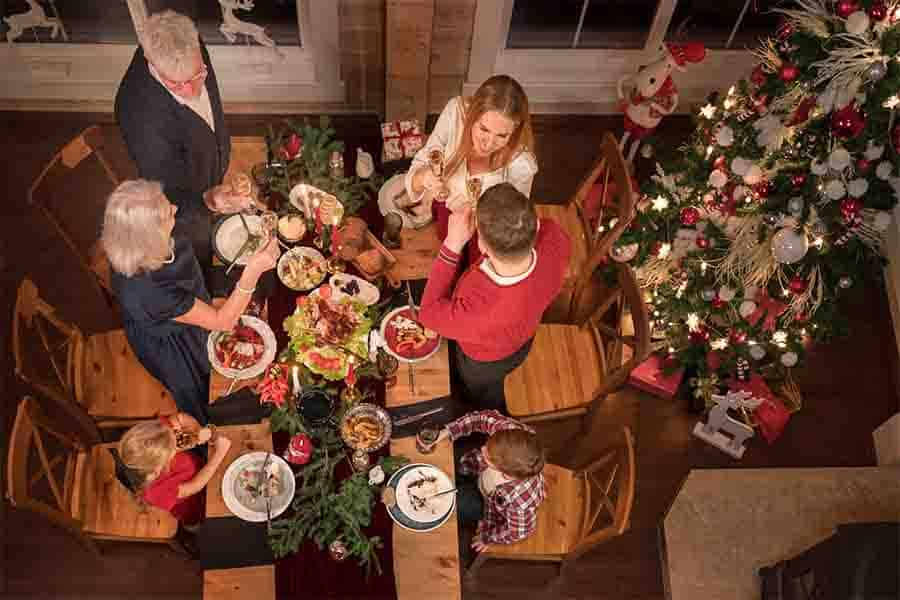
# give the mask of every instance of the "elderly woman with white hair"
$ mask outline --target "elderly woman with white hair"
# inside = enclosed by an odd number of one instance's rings
[[[177,219],[178,230],[189,237],[204,271],[212,264],[210,209],[219,212],[237,212],[250,201],[233,193],[230,186],[222,184],[230,159],[230,140],[214,71],[194,23],[186,16],[168,10],[148,16],[140,29],[140,43],[119,87],[115,104],[116,118],[131,156],[141,178],[161,182],[166,195],[179,209]]]
[[[204,425],[209,421],[206,413],[210,368],[206,347],[207,330],[231,330],[247,306],[260,276],[274,267],[279,255],[277,240],[272,240],[249,259],[234,290],[222,306],[213,308],[191,245],[185,238],[173,234],[178,207],[170,202],[159,183],[143,180],[123,181],[109,197],[104,217],[102,243],[113,269],[112,284],[122,310],[125,332],[135,354],[148,371],[167,387],[180,411],[188,413]]]

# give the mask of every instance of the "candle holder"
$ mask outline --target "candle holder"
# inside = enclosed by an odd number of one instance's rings
[[[333,255],[327,259],[325,264],[326,270],[330,273],[334,274],[346,272],[347,267],[347,263],[341,257],[337,255]]]
[[[351,465],[357,472],[367,470],[370,464],[370,458],[368,453],[363,450],[355,450],[351,456]]]

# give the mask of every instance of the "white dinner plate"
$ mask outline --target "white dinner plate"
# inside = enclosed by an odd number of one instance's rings
[[[243,520],[253,522],[263,522],[267,520],[266,502],[264,497],[257,497],[240,486],[240,472],[246,469],[258,474],[265,463],[267,454],[269,454],[269,463],[278,465],[277,471],[281,484],[281,492],[269,499],[271,520],[275,518],[285,511],[291,503],[295,492],[295,479],[292,470],[283,458],[273,453],[261,452],[252,452],[239,456],[226,470],[222,482],[222,496],[227,507],[234,515]]]
[[[411,494],[424,496],[452,489],[454,484],[451,478],[435,466],[422,463],[408,464],[397,470],[386,484],[394,490],[396,501],[395,505],[388,508],[388,513],[397,524],[406,529],[419,532],[430,531],[439,527],[448,520],[456,505],[456,493],[451,493],[428,500],[424,509],[415,505],[410,497]],[[417,483],[425,478],[434,478],[434,482]]]
[[[235,214],[225,218],[216,225],[214,237],[214,245],[220,259],[227,264],[232,263],[248,238],[248,233],[243,224],[239,215]],[[257,215],[243,215],[251,234],[262,235],[261,218]],[[245,251],[237,261],[237,265],[245,265],[255,252]]]

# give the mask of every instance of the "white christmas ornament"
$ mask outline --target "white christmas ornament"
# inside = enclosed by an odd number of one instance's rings
[[[838,200],[844,197],[846,193],[846,189],[842,181],[836,179],[829,182],[825,187],[825,195],[832,200]]]
[[[867,180],[862,178],[857,178],[847,183],[847,191],[850,196],[857,198],[862,197],[868,189],[869,185]]]
[[[732,129],[727,126],[722,126],[716,134],[715,139],[717,144],[723,147],[728,147],[732,145],[734,141],[734,133]]]
[[[801,216],[804,206],[804,199],[798,195],[794,197],[790,198],[787,204],[787,208],[790,213],[795,216]]]
[[[880,159],[884,152],[884,146],[878,145],[873,144],[872,141],[869,141],[865,153],[865,158],[871,161],[875,160]]]
[[[754,185],[762,180],[762,171],[759,166],[755,165],[751,165],[743,177],[745,183],[749,185]]]
[[[738,176],[742,176],[747,173],[752,164],[750,161],[741,157],[737,157],[732,160],[731,167],[732,172]]]
[[[792,228],[785,227],[781,229],[772,236],[771,242],[771,246],[774,257],[779,263],[786,264],[792,264],[802,259],[806,254],[808,250],[808,243],[806,235],[799,233]]]
[[[750,317],[757,309],[757,304],[751,300],[744,300],[740,305],[738,311],[741,317],[745,319]]]
[[[828,161],[828,165],[832,170],[841,171],[850,166],[851,160],[851,156],[849,152],[842,147],[837,147],[830,155]]]
[[[375,465],[369,472],[368,481],[370,485],[378,485],[384,482],[386,475],[383,469],[380,465]]]
[[[822,113],[829,113],[833,110],[835,102],[835,89],[830,84],[822,93],[817,96],[817,105]]]
[[[754,122],[753,126],[757,131],[756,141],[759,146],[764,147],[770,152],[775,152],[781,147],[787,135],[788,130],[779,118],[770,113]]]
[[[630,261],[637,255],[639,246],[636,242],[622,246],[615,246],[610,249],[610,256],[615,262],[624,263]]]
[[[727,182],[727,176],[721,170],[717,169],[711,172],[709,176],[708,181],[709,185],[717,189],[721,189]]]
[[[873,220],[873,225],[876,230],[880,232],[883,232],[887,230],[892,220],[891,214],[887,211],[879,211],[876,215]]]
[[[720,299],[726,302],[729,302],[735,298],[736,292],[733,288],[724,285],[720,287],[718,294]]]
[[[787,352],[782,354],[780,358],[781,363],[786,367],[790,368],[796,365],[798,361],[798,355],[793,352]]]
[[[869,28],[870,20],[865,11],[856,11],[848,16],[845,25],[847,32],[853,35],[860,35],[866,32]]]
[[[756,360],[760,360],[765,357],[766,353],[765,349],[760,345],[754,345],[750,347],[749,352],[752,358]]]
[[[812,173],[818,176],[825,175],[828,171],[828,166],[824,163],[820,162],[815,158],[810,165],[810,169]]]
[[[876,176],[880,179],[886,181],[889,179],[892,173],[893,166],[890,162],[885,160],[879,163],[876,168]]]

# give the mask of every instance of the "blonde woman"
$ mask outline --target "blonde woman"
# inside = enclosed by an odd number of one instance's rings
[[[426,144],[415,156],[406,178],[407,196],[414,202],[423,202],[417,210],[426,209],[430,205],[438,226],[439,238],[446,238],[449,213],[476,202],[468,182],[476,182],[482,192],[499,183],[510,183],[526,197],[530,196],[534,175],[538,172],[527,96],[518,82],[506,75],[497,75],[486,80],[471,98],[456,97],[450,100],[442,112]],[[436,150],[443,156],[443,173],[436,174],[432,168],[431,157]],[[478,257],[477,241],[469,244],[471,258]]]
[[[213,308],[191,245],[184,237],[173,234],[178,208],[168,200],[159,183],[143,180],[125,181],[110,195],[104,217],[102,244],[112,267],[112,284],[121,308],[125,332],[135,354],[148,371],[163,383],[171,393],[178,408],[204,424],[209,420],[206,412],[210,367],[206,346],[208,330],[231,330],[247,306],[261,274],[273,268],[279,256],[277,241],[273,239],[249,259],[232,293],[220,307]]]
[[[149,16],[142,25],[139,45],[119,87],[115,102],[116,118],[129,152],[137,167],[139,177],[161,182],[167,196],[179,209],[177,218],[179,230],[189,237],[204,271],[211,266],[212,252],[210,240],[211,211],[230,213],[239,210],[250,200],[234,194],[230,186],[222,184],[230,160],[230,138],[213,67],[193,21],[182,14],[167,10]]]
[[[188,528],[197,525],[204,515],[204,497],[201,493],[223,461],[232,442],[224,436],[213,437],[210,428],[203,428],[189,415],[180,413],[170,417],[162,417],[157,421],[142,422],[129,429],[122,437],[118,445],[118,452],[122,461],[136,476],[137,489],[131,490],[146,503],[169,512]],[[210,445],[209,459],[204,466],[199,455],[188,451],[179,451],[176,435],[178,431],[190,431],[196,434],[198,443]]]

